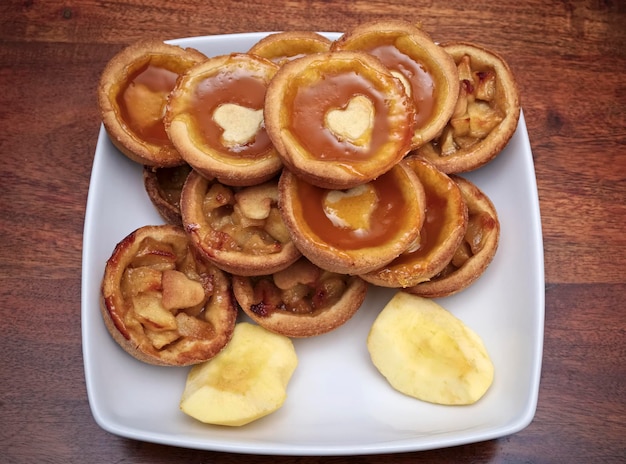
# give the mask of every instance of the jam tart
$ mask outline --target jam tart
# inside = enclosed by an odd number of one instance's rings
[[[248,51],[248,53],[260,56],[280,65],[297,58],[314,53],[328,52],[330,48],[331,40],[320,34],[312,31],[284,31],[270,34],[257,42]]]
[[[144,166],[143,173],[144,186],[149,198],[155,207],[160,216],[169,224],[182,225],[182,220],[180,210],[180,198],[183,185],[191,169],[187,163],[178,166],[167,168],[153,168],[148,166]]]
[[[447,175],[438,170],[434,165],[416,156],[407,156],[404,161],[417,175],[423,186],[425,193],[425,218],[417,239],[399,256],[387,265],[360,276],[365,280],[373,284],[384,287],[400,288],[411,287],[429,279],[441,272],[450,261],[462,240],[468,226],[468,209],[459,186]]]
[[[113,144],[126,156],[138,163],[155,167],[170,167],[179,165],[185,162],[171,142],[164,128],[163,119],[168,95],[174,87],[178,77],[196,64],[206,60],[206,56],[193,48],[183,48],[154,40],[143,40],[129,46],[113,57],[103,70],[98,87],[98,103],[103,124]]]
[[[106,264],[101,289],[101,312],[106,326],[113,339],[128,353],[139,360],[150,364],[169,366],[185,366],[207,361],[221,351],[231,338],[237,318],[237,308],[232,297],[231,282],[226,274],[214,266],[200,259],[182,228],[173,225],[143,226],[131,233],[118,243]]]
[[[455,43],[442,46],[453,58],[458,68],[460,83],[459,93],[456,106],[449,121],[438,137],[417,150],[418,154],[431,162],[445,173],[460,173],[474,170],[493,160],[506,146],[516,130],[521,110],[519,91],[512,71],[501,55],[477,45],[466,43]]]
[[[269,180],[281,170],[282,163],[265,130],[263,112],[266,89],[279,66],[270,61],[252,54],[235,53],[214,57],[192,68],[181,77],[170,95],[165,117],[165,126],[170,139],[185,161],[197,171],[209,179],[216,178],[224,184],[234,186],[250,186]]]
[[[318,266],[328,271],[345,274],[360,274],[380,268],[401,254],[417,237],[424,219],[424,191],[420,182],[413,170],[402,161],[373,181],[348,189],[326,189],[312,185],[285,168],[279,180],[279,205],[286,225],[295,244],[304,256]]]
[[[285,166],[308,182],[319,187],[333,189],[347,189],[372,180],[389,170],[409,152],[414,126],[415,110],[402,85],[378,59],[364,52],[340,51],[308,55],[286,63],[279,70],[268,87],[265,104],[265,122],[268,133]]]
[[[468,226],[463,239],[451,260],[444,269],[428,281],[416,285],[405,290],[410,293],[429,298],[434,298],[452,295],[468,287],[482,275],[494,258],[498,247],[500,232],[500,226],[497,211],[489,197],[470,181],[460,176],[453,175],[449,176],[457,183],[468,207]]]
[[[238,303],[245,313],[256,323],[273,332],[290,337],[299,338],[317,336],[334,330],[349,320],[361,306],[366,296],[368,284],[357,276],[333,273],[317,267],[305,258],[301,258],[287,268],[271,275],[253,277],[233,276],[233,292]]]
[[[210,181],[193,170],[187,178],[181,193],[181,210],[183,225],[191,240],[205,258],[229,273],[240,275],[264,275],[279,271],[296,261],[301,255],[292,240],[278,207],[278,182],[276,178],[261,184],[248,187],[230,187],[216,180]]]
[[[344,34],[332,44],[331,50],[361,50],[376,56],[402,82],[416,109],[416,124],[412,139],[412,149],[418,148],[433,138],[443,129],[453,112],[457,98],[459,86],[458,73],[454,62],[448,53],[432,40],[431,36],[418,26],[403,20],[370,21],[357,26]]]

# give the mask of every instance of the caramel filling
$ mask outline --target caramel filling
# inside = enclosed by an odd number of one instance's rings
[[[125,86],[117,96],[117,102],[121,118],[124,122],[139,138],[153,144],[167,146],[172,145],[165,131],[163,119],[167,97],[175,85],[178,74],[163,67],[148,62],[130,75]]]
[[[316,159],[339,162],[351,162],[365,160],[372,156],[390,139],[391,128],[394,123],[391,119],[385,97],[368,79],[354,72],[335,74],[328,74],[322,79],[311,85],[296,86],[297,90],[291,101],[289,111],[292,115],[289,125],[289,129],[309,153]],[[373,107],[373,119],[371,131],[371,138],[366,147],[351,142],[349,137],[338,137],[327,125],[327,113],[332,110],[345,110],[355,96],[362,96],[368,99]]]
[[[415,247],[412,247],[410,252],[407,252],[397,258],[393,263],[394,266],[412,262],[417,259],[426,257],[430,253],[444,240],[443,234],[447,216],[449,201],[445,194],[434,189],[425,183],[423,183],[426,198],[425,219],[420,234],[419,244]]]
[[[416,119],[417,127],[421,127],[426,124],[432,116],[436,100],[435,90],[435,85],[431,75],[424,66],[410,57],[403,53],[394,45],[390,44],[375,47],[367,51],[381,60],[392,72],[397,77],[402,81],[409,96],[413,99],[416,109]],[[407,89],[407,82],[409,86]]]
[[[227,123],[220,113],[225,104],[230,108],[237,107],[241,108],[240,114],[247,111],[253,114],[262,110],[264,106],[265,93],[267,85],[263,80],[244,68],[223,72],[207,77],[198,83],[191,101],[189,111],[197,133],[204,143],[216,151],[227,155],[245,158],[257,158],[261,157],[271,150],[271,143],[262,123],[257,123],[257,129],[252,135],[248,134],[245,140],[238,140],[236,136],[231,136],[230,133],[237,133],[237,118],[231,118]],[[214,117],[217,111],[218,118]]]
[[[304,182],[297,182],[297,194],[302,208],[299,213],[314,235],[318,237],[320,247],[332,246],[340,249],[349,250],[379,246],[392,240],[398,231],[398,224],[404,223],[407,205],[396,175],[388,172],[370,183],[367,192],[359,194],[355,197],[351,197],[349,192],[339,201],[333,202],[328,199],[330,195],[337,195],[328,190],[316,187]],[[362,219],[356,220],[355,208],[361,211],[366,211],[370,220],[365,224]],[[334,214],[329,214],[329,206],[335,206]],[[356,207],[356,203],[359,199],[363,200],[363,204]],[[336,217],[343,218],[339,222]]]

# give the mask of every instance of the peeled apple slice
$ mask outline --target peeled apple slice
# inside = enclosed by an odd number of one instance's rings
[[[292,341],[287,337],[272,333],[259,326],[245,322],[239,322],[235,328],[232,339],[220,353],[207,362],[194,366],[189,372],[180,403],[181,410],[188,415],[204,423],[231,426],[241,426],[265,416],[279,409],[286,399],[286,388],[298,362]]]
[[[409,396],[432,403],[447,405],[462,405],[473,404],[483,396],[492,384],[494,375],[494,367],[481,338],[456,317],[432,300],[399,291],[383,309],[374,322],[368,335],[367,347],[374,365],[387,380],[393,388]]]

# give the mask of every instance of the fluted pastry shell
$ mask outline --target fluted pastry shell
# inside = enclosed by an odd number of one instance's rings
[[[438,274],[427,281],[406,289],[407,292],[425,297],[435,298],[453,295],[468,287],[482,275],[492,261],[498,248],[500,232],[500,225],[496,209],[489,197],[470,181],[460,176],[450,175],[460,188],[468,208],[469,217],[467,230],[461,243],[449,264]]]
[[[462,240],[468,225],[468,210],[459,186],[447,175],[438,170],[434,165],[416,156],[407,156],[404,161],[417,175],[423,186],[425,193],[426,216],[417,240],[398,257],[385,266],[361,275],[363,279],[373,284],[385,287],[400,288],[411,287],[429,279],[440,272],[450,261]]]
[[[98,88],[98,104],[103,124],[113,144],[124,154],[135,162],[155,167],[167,167],[176,166],[184,163],[182,158],[167,136],[163,124],[163,117],[169,93],[173,88],[178,77],[194,65],[207,59],[205,55],[192,48],[184,48],[155,40],[142,40],[123,49],[110,60],[102,72]]]
[[[183,226],[191,241],[205,258],[229,273],[240,275],[262,275],[274,273],[288,266],[298,259],[301,255],[291,238],[278,209],[278,192],[277,179],[273,179],[262,184],[248,187],[232,187],[224,185],[217,180],[208,180],[194,170],[188,176],[181,193],[181,210]]]
[[[333,273],[320,269],[305,258],[301,258],[283,271],[271,275],[255,277],[233,276],[233,292],[238,303],[245,313],[258,324],[275,333],[294,338],[311,337],[327,333],[341,326],[351,318],[361,306],[366,296],[368,284],[359,277]]]
[[[247,52],[253,54],[260,56],[280,65],[297,58],[314,53],[327,52],[330,48],[331,40],[316,32],[295,30],[272,33],[256,42]]]
[[[412,139],[412,149],[418,148],[435,137],[445,126],[455,107],[459,88],[458,73],[454,62],[448,53],[432,40],[430,35],[417,25],[403,20],[384,20],[363,23],[346,32],[332,44],[331,50],[360,50],[374,55],[400,79],[414,102],[416,110],[416,125]]]
[[[249,186],[269,180],[281,170],[283,164],[267,135],[263,120],[263,111],[266,89],[279,66],[270,61],[252,54],[234,53],[211,58],[192,68],[179,79],[170,96],[164,121],[168,135],[184,160],[198,172],[210,179],[216,178],[225,184],[233,186]]]
[[[231,284],[227,275],[216,267],[199,259],[182,228],[172,225],[145,226],[135,230],[118,243],[106,264],[101,287],[101,311],[105,325],[113,338],[125,351],[139,360],[150,364],[168,366],[186,366],[206,361],[216,355],[230,340],[236,321],[237,309],[231,295]]]
[[[376,178],[388,170],[405,156],[410,147],[414,124],[415,110],[402,85],[375,57],[362,52],[340,51],[308,55],[284,64],[275,75],[267,90],[265,108],[265,123],[270,137],[285,165],[293,172],[310,183],[323,188],[336,189],[350,188]]]
[[[445,173],[460,173],[474,170],[493,160],[505,147],[516,130],[521,110],[519,90],[513,72],[502,56],[479,45],[461,42],[443,45],[444,49],[454,58],[459,70],[460,88],[456,106],[449,122],[438,137],[417,150],[418,154],[431,162]]]
[[[415,173],[402,161],[373,181],[346,190],[324,189],[310,184],[287,169],[283,171],[279,183],[279,204],[285,222],[295,244],[305,257],[322,269],[343,274],[360,274],[380,268],[401,254],[417,237],[424,219],[424,190]]]
[[[179,166],[164,168],[155,168],[144,165],[143,174],[144,187],[149,198],[155,207],[160,216],[168,223],[182,226],[182,220],[180,210],[180,197],[183,184],[192,168],[186,163]]]

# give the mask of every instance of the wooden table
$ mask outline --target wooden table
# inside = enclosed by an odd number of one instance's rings
[[[5,0],[0,6],[0,293],[0,332],[2,336],[0,355],[0,461],[8,463],[219,462],[465,462],[558,463],[623,462],[626,458],[626,352],[625,346],[626,252],[626,7],[622,1],[569,0],[565,1],[488,0],[437,2],[393,1],[341,1],[243,2],[182,0],[66,1]],[[496,440],[439,450],[384,456],[275,458],[180,449],[121,438],[103,431],[93,420],[87,400],[83,368],[80,319],[82,234],[87,193],[100,123],[96,102],[96,85],[105,63],[125,45],[146,37],[165,39],[189,36],[291,29],[344,30],[365,21],[383,18],[403,18],[419,22],[438,41],[469,40],[503,53],[518,78],[536,168],[545,248],[546,308],[543,368],[537,412],[532,424],[517,434]]]

